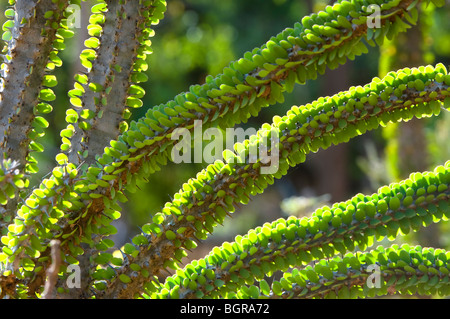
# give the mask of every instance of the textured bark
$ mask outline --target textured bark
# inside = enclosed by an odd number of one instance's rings
[[[29,146],[32,141],[30,134],[35,116],[34,108],[40,101],[39,97],[44,77],[48,73],[47,65],[50,61],[50,54],[54,49],[53,44],[57,37],[57,31],[65,9],[68,5],[68,0],[55,2],[51,0],[23,0],[16,3],[15,8],[16,14],[14,20],[14,27],[11,31],[12,37],[8,44],[5,61],[1,74],[2,80],[0,108],[0,159],[11,159],[19,163],[19,169],[24,172],[30,151]],[[4,217],[11,218],[17,207],[18,197],[18,190],[16,190],[15,198],[10,200],[5,207],[0,207],[0,210]],[[53,11],[53,16],[47,19],[43,15],[49,11]]]
[[[123,5],[121,1],[107,0],[108,10],[105,14],[105,21],[99,47],[97,51],[97,57],[93,62],[92,70],[87,74],[89,83],[96,83],[102,85],[103,89],[99,92],[94,92],[85,86],[85,93],[82,98],[83,108],[93,111],[95,115],[91,129],[87,130],[77,129],[72,139],[72,149],[69,155],[69,161],[78,164],[82,162],[92,164],[95,160],[95,156],[102,154],[105,146],[109,145],[109,140],[116,139],[119,134],[119,125],[123,118],[123,112],[126,107],[126,100],[128,96],[128,90],[132,83],[130,79],[140,42],[138,38],[141,34],[145,18],[140,15],[140,10],[144,7],[137,1],[124,1]],[[80,154],[87,150],[88,156],[84,159]],[[102,106],[102,99],[106,98],[107,104]]]
[[[26,164],[26,159],[29,152],[28,146],[30,142],[28,135],[31,129],[31,124],[35,116],[33,110],[38,101],[39,93],[42,87],[43,78],[47,71],[46,67],[50,59],[50,54],[53,50],[53,43],[57,35],[57,29],[52,27],[51,23],[59,23],[63,17],[62,13],[68,4],[68,0],[56,2],[49,0],[25,0],[16,2],[15,26],[12,32],[12,39],[9,43],[7,55],[10,57],[2,74],[3,86],[1,94],[0,115],[0,145],[4,158],[9,158],[17,161],[22,165]],[[53,18],[47,19],[43,15],[48,11],[54,11]]]

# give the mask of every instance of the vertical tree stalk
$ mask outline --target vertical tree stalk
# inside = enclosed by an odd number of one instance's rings
[[[56,81],[47,76],[59,61],[56,54],[63,43],[64,36],[69,36],[61,23],[64,18],[64,11],[69,4],[68,0],[20,0],[15,3],[14,9],[15,15],[10,25],[10,38],[5,49],[5,61],[2,65],[1,84],[0,119],[0,158],[11,160],[18,163],[20,172],[34,173],[38,170],[35,159],[31,156],[30,151],[43,151],[42,145],[37,142],[37,138],[43,135],[43,131],[48,125],[45,119],[38,115],[43,114],[42,108],[52,108],[46,103],[54,99],[54,95],[50,87],[56,85]],[[14,197],[7,204],[0,207],[0,213],[4,218],[11,219],[18,204],[19,187],[15,189],[15,195],[10,194],[9,197]]]
[[[130,113],[127,107],[131,105],[130,96],[136,94],[143,97],[143,89],[136,85],[136,73],[146,69],[145,57],[149,50],[150,27],[155,1],[149,1],[145,4],[141,1],[124,1],[106,0],[104,11],[104,21],[98,17],[100,13],[94,13],[90,18],[100,20],[94,26],[101,26],[102,32],[91,32],[91,35],[98,35],[87,40],[88,51],[94,49],[96,55],[92,62],[83,61],[88,70],[87,74],[78,76],[75,88],[83,88],[84,93],[78,98],[74,97],[80,104],[73,103],[78,114],[78,125],[71,140],[71,147],[68,157],[69,162],[76,164],[84,163],[90,165],[95,162],[96,156],[102,154],[105,146],[118,137],[119,133],[125,129],[127,125],[124,121],[129,118]],[[136,104],[132,107],[138,107],[143,103],[135,99]]]

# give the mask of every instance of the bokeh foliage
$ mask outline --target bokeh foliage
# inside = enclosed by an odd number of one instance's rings
[[[205,83],[207,75],[217,76],[230,61],[238,59],[247,51],[253,49],[284,28],[293,25],[312,10],[324,10],[326,3],[319,1],[304,2],[283,0],[261,1],[177,1],[169,1],[165,19],[156,27],[156,36],[152,38],[152,53],[148,58],[150,80],[142,85],[147,93],[142,99],[145,107],[134,112],[132,118],[137,119],[145,115],[147,107],[166,102],[180,92],[187,91],[192,83]],[[140,233],[140,228],[171,199],[169,194],[174,194],[182,187],[182,183],[205,166],[201,164],[174,165],[169,163],[161,172],[154,173],[150,178],[150,182],[138,182],[139,193],[127,194],[129,200],[121,205],[122,215],[121,224],[115,224],[120,231],[115,238],[115,246],[110,249],[120,247],[134,235]],[[237,234],[245,234],[248,229],[281,215],[280,200],[288,194],[297,195],[310,188],[314,196],[320,195],[321,190],[313,189],[318,178],[309,164],[316,159],[315,153],[308,161],[290,170],[286,178],[275,182],[268,190],[269,196],[256,197],[251,205],[241,207],[231,220],[216,232],[220,242]],[[32,183],[37,184],[39,178],[50,172],[55,163],[54,159],[59,150],[59,131],[65,127],[61,120],[70,104],[66,92],[72,89],[73,77],[81,68],[77,65],[78,53],[82,47],[82,32],[67,41],[67,48],[61,54],[63,65],[55,71],[59,84],[55,89],[54,111],[49,119],[50,128],[43,141],[46,152],[36,155],[41,165],[41,172],[33,177]],[[382,155],[387,142],[381,132],[376,131],[363,138],[351,139],[346,174],[352,177],[350,185],[346,190],[348,197],[358,191],[375,192],[376,188],[393,180],[391,175],[373,174],[373,165],[387,165],[381,157],[376,156],[365,160],[359,159],[366,156],[366,144],[373,145]],[[328,89],[329,79],[326,74],[318,76],[317,80],[295,87],[291,95],[286,95],[283,103],[269,107],[243,125],[257,127],[266,122],[271,122],[274,114],[284,114],[293,104],[302,105],[319,97],[336,93]],[[449,159],[448,137],[449,115],[445,114],[427,121],[426,134],[431,157],[429,170]],[[432,13],[428,38],[423,45],[427,47],[429,63],[448,62],[450,54],[443,41],[433,41],[429,39],[446,39],[448,7],[444,7]],[[368,83],[378,72],[379,52],[373,47],[368,54],[355,57],[343,74],[335,73],[335,82],[345,78],[346,86]],[[446,223],[442,223],[442,247],[448,249],[449,239]],[[268,217],[257,213],[257,209],[266,206],[274,208]],[[241,297],[257,296],[254,290],[243,292]],[[278,284],[287,290],[294,288],[288,284]],[[306,177],[310,183],[294,183]],[[129,278],[122,274],[122,281],[127,282]],[[405,237],[409,241],[416,241],[414,237]],[[277,205],[270,204],[274,197]],[[243,225],[240,229],[232,224]],[[302,213],[310,214],[312,209]],[[199,248],[209,249],[207,245]],[[168,297],[163,290],[162,295]]]

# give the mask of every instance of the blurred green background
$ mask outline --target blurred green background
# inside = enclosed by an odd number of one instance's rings
[[[168,101],[180,92],[187,91],[190,85],[204,82],[206,75],[217,75],[230,61],[240,58],[244,53],[262,44],[285,28],[292,26],[304,16],[321,9],[331,2],[312,0],[169,0],[165,19],[155,27],[156,34],[152,39],[153,54],[149,56],[149,81],[142,85],[146,91],[143,108],[136,111],[133,116],[137,118],[145,113],[146,109]],[[376,191],[377,187],[400,178],[395,172],[395,165],[402,166],[400,162],[392,164],[389,153],[389,141],[395,138],[389,130],[379,129],[356,138],[347,143],[308,156],[306,162],[292,169],[289,174],[268,188],[264,194],[253,198],[249,204],[238,208],[235,214],[201,247],[196,250],[196,256],[201,256],[213,245],[219,244],[224,240],[230,240],[237,234],[244,234],[251,228],[290,214],[308,214],[318,205],[347,199],[359,192],[368,194]],[[328,70],[316,80],[295,88],[282,105],[275,105],[264,109],[259,116],[250,120],[246,125],[258,128],[265,122],[270,122],[275,114],[283,115],[292,105],[301,105],[312,101],[321,96],[331,95],[355,85],[364,85],[383,72],[382,67],[395,66],[394,61],[399,59],[399,43],[383,45],[381,56],[379,47],[369,47],[370,52],[332,71]],[[140,230],[138,226],[149,221],[150,216],[160,210],[190,177],[194,175],[207,164],[170,164],[161,171],[151,176],[148,183],[140,185],[141,191],[130,195],[128,203],[124,204],[122,218],[115,223],[119,231],[115,238],[118,248]],[[90,10],[88,2],[82,5],[81,26],[60,55],[64,62],[63,66],[55,71],[60,84],[54,89],[58,99],[53,103],[54,111],[48,118],[52,126],[44,140],[45,152],[39,155],[41,167],[40,176],[49,172],[56,163],[54,159],[59,150],[60,141],[59,132],[66,125],[63,119],[69,104],[67,93],[73,86],[73,75],[81,70],[78,55],[84,47],[83,42],[86,37],[86,25]],[[448,66],[450,59],[450,10],[448,5],[429,14],[425,27],[429,36],[419,39],[422,52],[418,52],[426,63],[443,63]],[[450,159],[450,145],[449,141],[450,119],[448,114],[442,114],[437,118],[426,120],[424,127],[426,149],[417,151],[425,157],[429,168]],[[450,248],[449,228],[446,222],[433,230],[436,236],[430,244]],[[7,0],[0,0],[2,12],[7,5]],[[412,234],[407,240],[421,242]],[[32,182],[39,181],[37,175]]]

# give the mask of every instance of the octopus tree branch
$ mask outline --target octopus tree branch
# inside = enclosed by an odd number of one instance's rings
[[[42,299],[53,299],[55,294],[54,291],[58,278],[58,274],[61,263],[60,242],[59,240],[53,240],[50,242],[51,250],[52,262],[51,266],[47,270],[47,282],[46,280],[44,291],[42,295]]]

